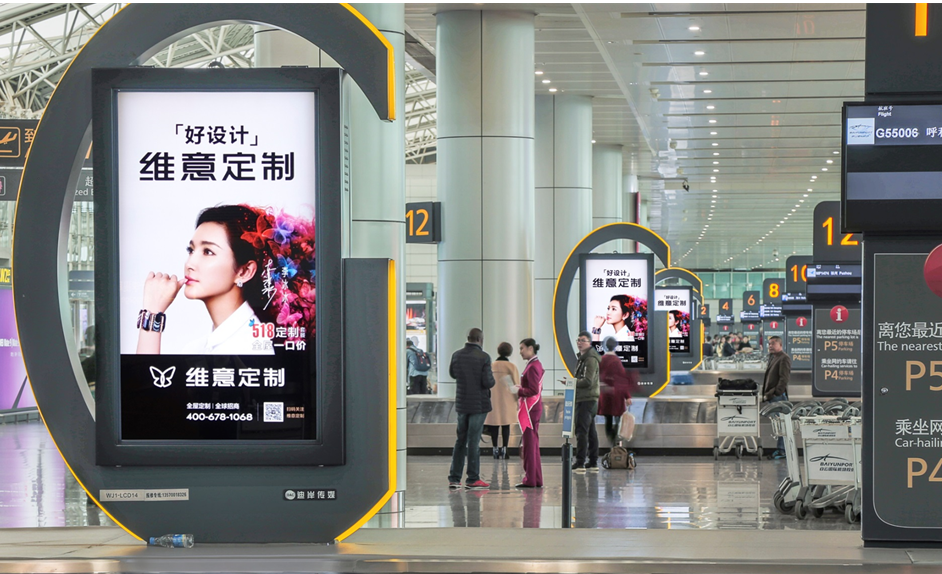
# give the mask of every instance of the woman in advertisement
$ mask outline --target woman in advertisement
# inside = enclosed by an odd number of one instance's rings
[[[684,336],[681,329],[683,322],[683,312],[678,310],[670,310],[668,316],[669,338],[679,338]]]
[[[542,398],[541,400],[544,369],[537,355],[540,347],[533,338],[528,338],[521,341],[519,348],[521,356],[527,363],[521,376],[520,386],[515,389],[519,398],[518,419],[523,434],[521,444],[521,453],[523,461],[524,478],[517,488],[541,488],[543,483],[538,430],[543,409]]]
[[[284,328],[284,340],[301,340],[314,334],[315,298],[314,222],[269,210],[243,205],[223,205],[205,209],[199,215],[194,233],[188,245],[183,278],[163,273],[149,273],[145,282],[143,306],[138,316],[138,354],[160,354],[162,332],[167,320],[166,313],[182,288],[186,298],[203,302],[212,322],[212,332],[187,344],[184,354],[274,355],[273,327]]]
[[[611,298],[604,317],[600,315],[595,317],[592,331],[593,341],[598,342],[607,337],[613,337],[620,342],[634,342],[634,315],[636,308],[635,298],[628,295],[616,295]]]

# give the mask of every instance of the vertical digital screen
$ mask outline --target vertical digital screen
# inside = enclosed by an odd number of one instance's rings
[[[316,91],[170,91],[120,90],[115,95],[119,300],[121,439],[126,440],[315,440],[315,301]]]
[[[11,268],[0,268],[0,411],[18,409],[37,406],[28,382],[24,363],[22,357],[14,316],[13,293],[10,287]]]
[[[592,342],[598,352],[605,353],[603,345],[606,338],[613,337],[617,341],[616,353],[621,359],[626,368],[649,369],[649,302],[653,296],[653,255],[584,255],[582,259],[582,324],[585,330],[592,334]]]
[[[691,290],[685,289],[657,288],[655,292],[655,311],[666,311],[668,319],[668,340],[670,353],[687,354],[691,353],[690,342],[691,316]]]

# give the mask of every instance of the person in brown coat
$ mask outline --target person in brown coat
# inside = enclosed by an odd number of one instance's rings
[[[519,385],[520,376],[517,367],[508,359],[512,354],[513,349],[512,345],[503,341],[498,347],[498,359],[492,363],[492,370],[496,382],[491,395],[492,409],[488,414],[484,424],[485,433],[489,435],[492,441],[494,458],[508,458],[507,451],[511,425],[517,421],[517,400],[513,393],[514,387]],[[498,433],[502,436],[502,447],[498,448]]]
[[[781,337],[773,336],[768,339],[769,352],[768,365],[765,373],[762,394],[763,400],[773,402],[788,401],[788,384],[790,379],[791,363],[790,357],[784,352]],[[778,437],[777,448],[768,458],[781,459],[785,457],[784,444],[784,437]]]
[[[614,352],[618,344],[614,337],[607,337],[602,344],[606,351],[600,362],[600,394],[598,414],[605,416],[605,432],[612,446],[616,446],[619,420],[626,410],[627,405],[631,405],[630,390],[632,383],[632,376],[637,377],[634,371],[628,372],[624,367],[620,357]]]

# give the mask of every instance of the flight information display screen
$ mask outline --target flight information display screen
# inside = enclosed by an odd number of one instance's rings
[[[843,224],[845,232],[878,231],[919,232],[935,229],[942,223],[942,144],[942,104],[857,103],[845,103],[843,113],[843,167],[842,176]]]

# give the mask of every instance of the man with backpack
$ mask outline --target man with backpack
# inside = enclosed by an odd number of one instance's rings
[[[411,340],[407,338],[407,358],[409,385],[407,389],[407,394],[428,394],[428,379],[427,375],[431,368],[431,362],[427,353],[415,346]]]

